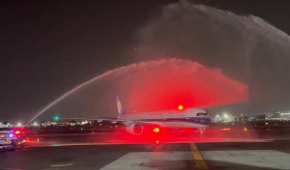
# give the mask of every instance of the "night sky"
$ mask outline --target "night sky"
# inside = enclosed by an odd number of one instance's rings
[[[21,115],[36,112],[42,107],[65,92],[78,84],[95,76],[109,69],[134,62],[138,59],[131,55],[134,48],[134,35],[144,24],[147,20],[155,15],[159,12],[160,8],[167,4],[177,2],[172,0],[137,0],[133,1],[119,0],[76,1],[75,3],[67,1],[51,1],[47,2],[33,1],[15,1],[1,2],[0,9],[0,19],[1,23],[0,30],[0,55],[1,59],[0,66],[0,74],[1,78],[0,91],[0,121]],[[247,0],[236,1],[228,0],[214,0],[196,1],[192,0],[191,2],[206,4],[223,9],[227,9],[239,14],[253,14],[261,17],[285,32],[290,33],[289,14],[290,16],[290,2],[284,1],[279,2],[273,1],[272,2]]]

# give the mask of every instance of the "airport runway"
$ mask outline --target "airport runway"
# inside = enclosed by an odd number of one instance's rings
[[[275,142],[249,143],[220,143],[198,144],[176,144],[162,145],[155,147],[148,145],[104,145],[106,144],[94,145],[94,144],[82,146],[54,145],[56,146],[28,148],[21,150],[5,152],[0,153],[0,170],[55,170],[59,169],[64,170],[93,170],[98,169],[107,170],[128,169],[132,170],[136,169],[141,170],[175,170],[198,169],[207,169],[222,170],[229,169],[242,170],[259,169],[263,170],[284,169],[290,169],[290,141]]]

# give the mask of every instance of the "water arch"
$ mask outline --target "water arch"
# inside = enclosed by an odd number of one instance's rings
[[[219,69],[209,68],[198,63],[188,60],[172,58],[153,60],[123,66],[106,72],[88,81],[83,83],[56,99],[41,110],[34,118],[44,119],[49,118],[56,114],[60,115],[64,118],[86,118],[109,117],[115,117],[117,110],[115,100],[118,95],[123,103],[125,113],[158,111],[161,110],[176,109],[177,104],[182,104],[186,107],[206,107],[231,104],[247,100],[247,85],[232,79],[223,74]]]

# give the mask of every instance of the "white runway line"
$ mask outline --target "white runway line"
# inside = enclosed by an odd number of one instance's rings
[[[290,170],[290,154],[278,151],[272,150],[228,150],[226,151],[202,151],[203,156],[206,161],[215,161],[221,164],[229,163],[235,165],[242,165],[260,168],[268,168],[284,170]],[[103,170],[117,170],[121,169],[142,170],[153,170],[160,169],[160,167],[144,166],[149,164],[153,161],[160,161],[158,162],[167,161],[174,161],[176,168],[183,166],[182,161],[192,160],[190,151],[183,152],[181,151],[174,151],[170,152],[137,152],[129,153],[112,162],[100,169]],[[177,161],[181,161],[179,166]],[[225,166],[230,166],[229,164]]]
[[[71,163],[65,163],[61,164],[51,164],[50,167],[53,168],[57,168],[68,167],[74,165]]]
[[[235,164],[255,167],[266,168],[278,169],[285,170],[289,170],[290,168],[290,154],[278,151],[272,150],[229,150],[225,151],[203,151],[202,153],[205,159],[205,160],[214,161],[220,162],[221,164],[226,163],[231,163]]]
[[[161,161],[159,162],[166,161],[181,161],[192,160],[190,151],[188,152],[177,151],[173,151],[171,152],[137,152],[129,153],[123,156],[107,165],[100,169],[103,170],[118,170],[122,169],[135,170],[153,170],[160,169],[160,167],[147,167],[143,165],[149,164],[152,161]],[[183,166],[185,165],[180,165],[176,162],[175,166],[178,168],[178,166]]]

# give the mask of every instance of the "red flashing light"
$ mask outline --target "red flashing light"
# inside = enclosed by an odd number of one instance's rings
[[[21,131],[20,130],[16,130],[15,133],[16,135],[20,135],[21,133]]]
[[[223,131],[231,131],[231,128],[224,128],[220,129]]]
[[[158,133],[160,133],[160,128],[156,127],[155,128],[154,127],[152,131],[157,134]]]
[[[18,137],[23,135],[24,134],[24,130],[22,129],[14,129],[13,131],[14,135]]]
[[[158,145],[160,144],[160,141],[159,140],[155,140],[155,144]]]
[[[180,106],[179,104],[177,108],[179,111],[183,111],[184,110],[184,106],[180,104]]]

